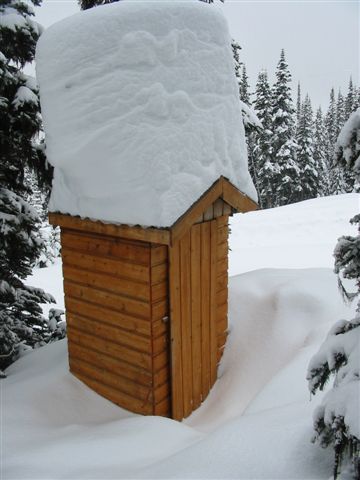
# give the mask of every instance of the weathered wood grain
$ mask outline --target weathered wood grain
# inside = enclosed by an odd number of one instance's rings
[[[73,327],[74,326],[68,326],[68,332],[69,342],[73,342],[78,345],[85,348],[90,348],[104,354],[131,364],[132,365],[151,371],[152,362],[151,359],[151,355],[131,349],[127,346],[118,344],[107,339],[105,340],[94,335],[88,332],[84,332]]]
[[[64,281],[64,295],[101,306],[104,305],[105,307],[118,312],[144,319],[150,321],[151,315],[151,306],[149,302],[145,302],[122,296],[118,294],[117,295],[103,290],[85,286],[68,280]]]
[[[73,231],[63,230],[61,233],[61,244],[64,249],[68,248],[72,250],[82,251],[82,252],[100,256],[120,258],[124,260],[144,265],[149,265],[150,259],[150,243],[129,241],[124,239],[109,236],[105,237],[95,234],[77,232]]]
[[[66,248],[62,253],[62,257],[64,265],[75,266],[93,272],[100,273],[104,273],[138,282],[147,283],[149,276],[149,266],[141,265],[130,262],[124,260],[107,257],[101,257],[94,255],[80,252]]]
[[[100,366],[111,372],[116,372],[121,376],[145,386],[152,386],[152,373],[148,370],[137,367],[124,361],[120,358],[115,358],[98,351],[92,349],[90,344],[84,347],[73,342],[68,343],[69,356],[78,358],[92,364]]]
[[[75,365],[70,365],[71,372],[75,374],[77,378],[78,378],[99,394],[106,398],[111,399],[112,402],[124,408],[139,414],[147,415],[151,415],[153,411],[153,407],[151,402],[142,401],[124,393],[114,388],[110,387],[87,376]]]
[[[126,296],[132,298],[150,302],[150,290],[148,284],[115,277],[109,274],[105,274],[93,272],[76,267],[63,264],[63,274],[65,281],[67,280],[97,289],[107,291],[112,293]]]
[[[67,296],[65,300],[66,310],[74,314],[79,314],[85,317],[95,320],[126,330],[146,336],[151,336],[151,325],[149,321],[142,318],[138,318],[128,315],[103,307],[81,300]]]

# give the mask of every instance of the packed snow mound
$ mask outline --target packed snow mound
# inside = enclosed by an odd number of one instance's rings
[[[350,224],[350,218],[356,215],[360,210],[360,194],[351,193],[347,194],[312,199],[281,207],[235,215],[230,220],[230,228],[232,233],[230,237],[230,251],[229,272],[230,276],[244,272],[264,268],[297,268],[328,267],[333,268],[334,262],[333,252],[338,238],[343,235],[356,235],[356,226]]]
[[[38,44],[36,58],[48,159],[55,168],[50,210],[117,223],[164,227],[172,225],[222,174],[246,194],[256,200],[256,192],[248,172],[245,138],[231,48],[231,42],[226,21],[218,7],[197,0],[165,2],[140,2],[126,0],[79,13],[56,24],[43,34]]]
[[[4,479],[30,478],[35,479],[63,478],[78,479],[163,478],[302,479],[306,478],[329,479],[332,467],[332,455],[311,444],[312,428],[312,412],[318,400],[310,401],[305,377],[307,364],[335,320],[350,313],[343,303],[337,288],[336,276],[328,269],[288,270],[269,269],[243,274],[230,279],[230,306],[229,310],[230,332],[219,372],[219,378],[203,405],[182,423],[160,417],[143,417],[120,408],[98,395],[68,372],[66,341],[60,341],[32,352],[7,369],[8,378],[2,380],[4,413],[3,431],[6,442],[4,446]]]

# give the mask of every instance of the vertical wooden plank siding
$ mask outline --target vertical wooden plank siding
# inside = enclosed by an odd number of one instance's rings
[[[217,260],[218,271],[217,274],[217,291],[216,295],[217,299],[217,343],[218,347],[217,356],[219,362],[221,359],[226,341],[228,328],[228,215],[225,215],[216,219],[218,235]]]
[[[180,265],[180,243],[178,240],[169,250],[169,259],[170,263],[169,267],[170,271],[169,276],[170,308],[170,324],[171,346],[171,385],[172,407],[172,418],[181,421],[184,417],[183,387],[182,343],[181,332],[181,300],[180,277],[179,273]]]
[[[210,314],[210,264],[211,260],[210,241],[210,222],[201,223],[201,253],[200,257],[201,269],[201,321],[202,341],[201,346],[202,368],[202,402],[207,396],[210,389],[210,330],[209,326]]]
[[[211,251],[210,264],[210,316],[209,320],[210,338],[210,382],[211,386],[215,383],[217,376],[217,253],[218,249],[217,247],[218,229],[216,220],[212,220],[210,228],[210,247]]]
[[[201,346],[202,342],[201,321],[201,260],[201,225],[194,225],[191,230],[191,308],[192,330],[192,353],[193,369],[192,373],[193,391],[193,410],[200,406],[202,399],[202,363]]]
[[[180,420],[186,417],[204,401],[217,378],[217,367],[226,340],[227,322],[227,266],[228,244],[227,239],[228,229],[227,225],[228,217],[223,215],[213,220],[194,225],[170,250],[170,282],[171,324],[172,392],[173,418]],[[177,338],[181,334],[181,339]]]
[[[193,387],[192,374],[193,370],[192,357],[192,328],[191,305],[191,267],[190,262],[191,258],[190,251],[190,230],[183,237],[180,242],[180,277],[181,299],[181,326],[182,348],[183,383],[184,413],[184,417],[187,417],[193,411]]]

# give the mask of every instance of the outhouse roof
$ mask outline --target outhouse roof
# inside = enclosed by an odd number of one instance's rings
[[[159,228],[149,227],[144,228],[139,225],[132,226],[121,224],[115,224],[97,220],[64,214],[57,212],[51,212],[49,215],[50,223],[68,229],[97,234],[134,240],[146,241],[151,243],[171,245],[185,234],[195,223],[199,223],[200,217],[211,205],[215,205],[215,202],[220,199],[232,208],[233,211],[243,213],[257,209],[257,204],[247,196],[243,194],[227,179],[221,176],[190,208],[169,227],[163,227]]]
[[[237,189],[256,201],[256,192],[248,172],[246,147],[229,33],[226,22],[219,8],[197,0],[140,2],[123,0],[119,2],[81,12],[50,27],[39,40],[36,57],[48,160],[55,168],[50,207],[52,211],[121,224],[161,227],[170,227],[190,209],[221,176],[226,177]]]

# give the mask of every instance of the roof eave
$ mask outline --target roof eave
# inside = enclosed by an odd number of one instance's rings
[[[256,210],[258,207],[257,203],[244,194],[226,178],[221,175],[188,210],[170,227],[171,235],[171,243],[173,243],[177,240],[182,237],[185,232],[194,224],[205,210],[218,199],[221,198],[228,204],[238,212],[244,213],[250,211]]]

